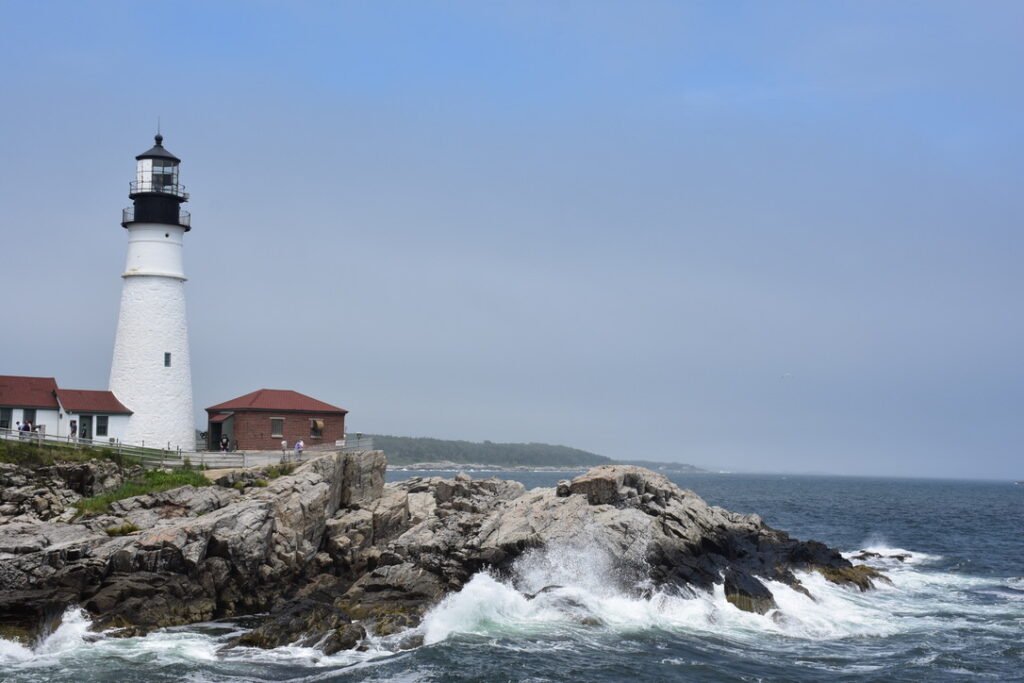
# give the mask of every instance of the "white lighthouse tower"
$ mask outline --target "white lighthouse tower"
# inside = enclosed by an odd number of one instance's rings
[[[190,230],[190,215],[180,207],[188,198],[183,185],[179,184],[179,159],[162,147],[163,136],[156,134],[153,148],[137,156],[136,180],[129,185],[133,207],[124,208],[122,226],[128,230],[129,239],[121,302],[109,386],[111,392],[133,413],[123,438],[126,443],[163,448],[195,449],[195,428],[185,301],[182,249],[184,234]]]

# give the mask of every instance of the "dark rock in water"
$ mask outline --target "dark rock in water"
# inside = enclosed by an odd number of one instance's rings
[[[863,550],[851,557],[856,560],[862,561],[869,560],[895,560],[899,562],[904,562],[912,556],[907,553],[894,553],[886,555],[871,551]]]
[[[332,654],[342,649],[350,649],[359,644],[366,635],[365,630],[357,624],[353,624],[350,616],[340,608],[304,596],[290,602],[265,623],[241,636],[235,641],[234,645],[251,646],[269,649],[285,645],[308,647],[320,644],[325,654]]]
[[[837,584],[856,587],[861,591],[865,591],[874,588],[874,580],[881,580],[888,583],[892,583],[881,571],[865,565],[857,565],[848,567],[839,567],[819,566],[815,567],[825,578]]]
[[[883,556],[879,553],[864,550],[853,556],[853,560],[854,559],[862,561],[872,559],[877,559]]]
[[[731,568],[724,573],[724,588],[726,600],[744,611],[755,612],[759,614],[765,614],[772,609],[777,608],[773,595],[763,583],[746,573],[736,569]]]
[[[33,589],[20,591],[0,592],[0,638],[18,642],[30,647],[42,636],[53,631],[60,623],[62,615],[76,594],[73,590],[62,591],[54,591],[43,589]]]
[[[117,502],[112,515],[62,525],[30,519],[0,521],[0,628],[31,638],[58,606],[81,604],[93,615],[99,628],[120,627],[124,634],[224,617],[270,612],[239,644],[270,647],[291,643],[315,645],[327,651],[362,646],[367,633],[390,636],[419,624],[424,612],[483,569],[508,578],[523,555],[545,548],[571,548],[608,559],[622,587],[639,595],[661,588],[688,595],[724,582],[727,599],[739,608],[764,614],[776,605],[765,580],[780,581],[805,592],[794,571],[818,571],[831,581],[866,589],[883,576],[875,569],[853,565],[833,550],[817,542],[802,542],[766,525],[757,515],[741,515],[708,505],[693,492],[680,489],[662,475],[636,466],[601,466],[555,488],[527,491],[519,482],[458,476],[453,479],[417,478],[385,486],[383,453],[331,453],[324,454],[262,488],[179,489]],[[10,471],[0,501],[27,500],[28,474]],[[128,521],[141,529],[129,536],[111,537],[101,530]],[[555,589],[549,586],[526,596],[532,600]],[[584,613],[580,618],[597,624],[601,619]]]

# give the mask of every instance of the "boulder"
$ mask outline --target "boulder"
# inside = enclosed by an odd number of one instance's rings
[[[750,575],[737,569],[731,568],[723,574],[724,592],[726,600],[742,610],[760,614],[764,614],[773,609],[777,608],[774,597],[768,588],[758,580]]]

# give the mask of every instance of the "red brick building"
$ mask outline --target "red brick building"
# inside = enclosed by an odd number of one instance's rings
[[[232,448],[247,450],[265,450],[280,449],[282,440],[290,447],[301,438],[307,447],[322,444],[333,444],[344,437],[347,411],[294,391],[262,389],[205,409],[208,414],[207,446],[212,450],[217,450],[222,437],[227,435]]]

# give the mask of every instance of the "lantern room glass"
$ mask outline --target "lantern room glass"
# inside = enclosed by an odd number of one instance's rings
[[[166,192],[172,194],[177,194],[178,176],[178,162],[168,159],[155,158],[138,159],[137,170],[137,192]]]

